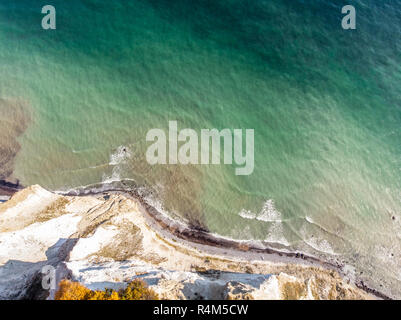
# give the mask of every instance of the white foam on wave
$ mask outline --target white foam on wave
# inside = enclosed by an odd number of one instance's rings
[[[261,210],[258,214],[253,212],[249,210],[244,209],[239,212],[239,216],[246,219],[251,219],[251,220],[255,219],[260,221],[269,222],[281,222],[282,220],[282,216],[280,212],[275,208],[274,202],[271,198],[264,203],[264,204]]]
[[[256,220],[266,222],[270,222],[271,225],[268,231],[268,234],[265,240],[267,242],[280,244],[285,246],[289,246],[290,244],[284,235],[284,227],[282,223],[282,214],[275,207],[273,199],[268,199],[264,204],[260,212],[259,213],[255,213],[249,210],[244,209],[239,212],[239,216],[245,219]]]
[[[330,243],[325,239],[320,238],[311,236],[309,236],[305,228],[305,226],[303,226],[303,227],[300,231],[301,234],[304,242],[308,245],[314,249],[323,253],[329,254],[332,255],[337,255],[333,249]],[[305,220],[309,223],[317,226],[321,228],[325,231],[327,232],[326,230],[317,223],[310,217],[309,216],[305,216]]]
[[[84,149],[78,150],[72,149],[72,151],[74,154],[78,154],[91,152],[95,149],[94,148],[90,148],[88,149]]]
[[[330,243],[326,239],[314,236],[311,236],[309,232],[309,235],[305,223],[300,230],[300,234],[302,238],[302,239],[307,245],[320,252],[332,255],[337,255],[334,251]],[[306,216],[306,220],[310,223],[314,223],[312,219]]]
[[[121,181],[121,169],[117,166],[112,169],[112,174],[109,176],[105,174],[103,174],[102,179],[102,183],[106,184],[109,183],[117,182]]]
[[[255,218],[258,220],[267,222],[271,222],[280,221],[281,223],[281,214],[280,212],[276,210],[273,200],[272,201],[271,199],[266,201],[262,209],[260,214]]]
[[[102,183],[110,183],[120,181],[122,180],[121,175],[121,168],[119,165],[126,163],[127,159],[128,159],[132,156],[131,152],[128,147],[124,146],[119,146],[114,153],[111,154],[110,157],[109,165],[113,166],[112,172],[110,176],[104,174],[102,178]]]
[[[244,209],[239,212],[239,216],[240,216],[245,219],[249,219],[252,220],[256,218],[256,214],[251,212],[250,210],[246,210]]]
[[[107,162],[106,164],[102,164],[98,165],[90,166],[89,169],[96,169],[101,168],[107,166]]]
[[[290,246],[290,244],[284,235],[284,230],[282,222],[273,222],[268,232],[268,236],[265,239],[267,242],[280,244],[286,246]]]
[[[316,224],[313,219],[308,216],[305,216],[305,220],[312,224]]]
[[[137,190],[140,195],[145,202],[156,210],[156,211],[176,225],[182,228],[188,227],[188,225],[189,221],[181,216],[173,212],[168,211],[161,200],[151,192],[149,192],[149,189],[145,187],[141,187],[137,189]]]
[[[314,237],[310,237],[312,238],[302,240],[306,243],[311,247],[318,251],[328,254],[332,255],[336,255],[336,254],[328,241],[324,239],[319,239]]]
[[[124,146],[119,146],[114,153],[111,154],[110,157],[109,165],[113,165],[114,166],[123,163],[132,156],[131,152],[128,147]]]

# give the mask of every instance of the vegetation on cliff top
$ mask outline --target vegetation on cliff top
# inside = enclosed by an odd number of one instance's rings
[[[110,289],[106,289],[103,291],[94,291],[89,289],[77,282],[72,282],[68,280],[62,280],[60,283],[59,288],[55,296],[55,300],[157,300],[159,299],[157,295],[153,290],[149,289],[143,281],[139,280],[134,280],[128,284],[127,288],[116,291]]]

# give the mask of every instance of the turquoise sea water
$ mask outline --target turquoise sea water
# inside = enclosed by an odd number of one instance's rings
[[[221,235],[239,239],[253,239],[281,249],[297,250],[350,264],[371,286],[396,296],[401,297],[401,5],[399,0],[328,1],[272,0],[172,1],[152,1],[52,0],[57,12],[57,30],[45,31],[41,29],[42,1],[23,0],[13,1],[0,0],[0,97],[24,100],[31,108],[35,119],[20,140],[22,148],[17,156],[14,175],[25,185],[39,184],[52,190],[63,190],[116,180],[125,180],[138,187],[153,191],[153,200],[159,202],[169,213]],[[150,166],[145,162],[146,132],[154,127],[167,129],[169,120],[177,120],[180,128],[255,129],[255,170],[251,176],[235,176],[235,166]],[[341,6],[352,3],[357,8],[357,29],[345,31],[341,27]]]

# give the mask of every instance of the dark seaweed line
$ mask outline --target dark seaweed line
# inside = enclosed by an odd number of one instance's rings
[[[15,193],[23,189],[23,187],[18,183],[20,182],[14,183],[4,180],[0,180],[0,196],[3,196],[10,197]]]

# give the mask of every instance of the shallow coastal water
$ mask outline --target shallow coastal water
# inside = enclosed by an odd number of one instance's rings
[[[57,31],[41,30],[41,2],[21,0],[12,3],[0,0],[0,98],[25,101],[33,111],[33,120],[19,141],[21,148],[15,160],[14,175],[25,185],[38,184],[53,190],[67,190],[96,183],[124,180],[126,184],[152,190],[152,199],[173,215],[221,235],[238,239],[255,239],[280,249],[297,250],[350,264],[378,289],[382,286],[391,293],[401,296],[401,150],[401,69],[400,65],[401,4],[397,1],[361,1],[357,8],[357,31],[344,31],[341,27],[341,6],[347,3],[327,1],[128,1],[52,1],[57,10]],[[178,120],[179,129],[226,128],[255,129],[255,170],[251,176],[234,176],[235,166],[149,166],[145,161],[146,132],[153,128],[167,129],[169,120]]]

